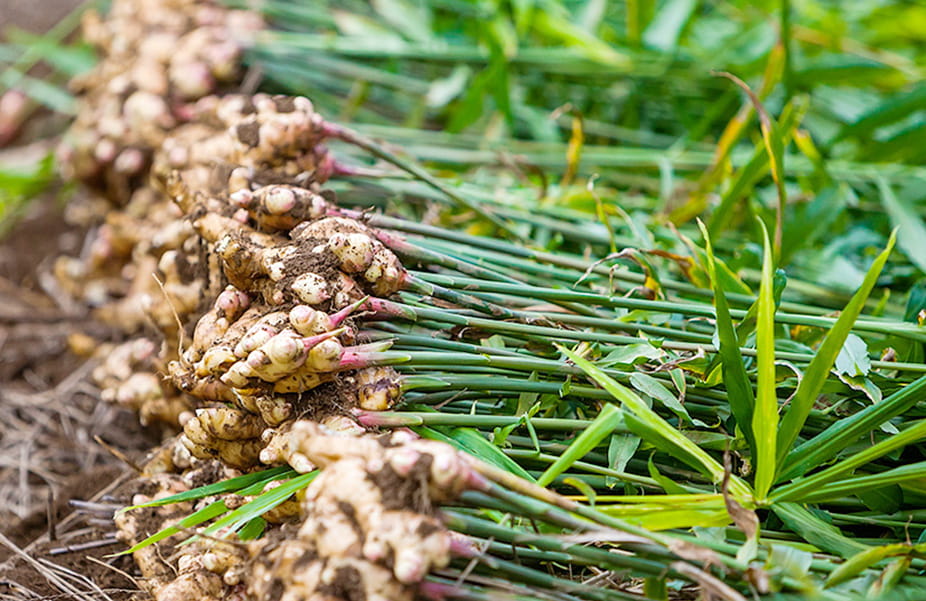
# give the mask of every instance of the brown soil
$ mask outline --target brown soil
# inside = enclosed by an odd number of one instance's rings
[[[65,224],[55,202],[47,198],[37,203],[0,244],[0,597],[5,599],[106,598],[98,589],[116,601],[129,598],[138,589],[130,577],[134,567],[128,556],[114,559],[104,557],[125,547],[111,540],[115,530],[111,522],[113,508],[125,501],[107,490],[109,496],[98,498],[101,492],[132,470],[94,440],[97,436],[135,462],[158,441],[140,428],[133,413],[99,402],[99,392],[88,380],[94,362],[70,355],[67,344],[68,336],[76,332],[106,336],[106,329],[89,319],[84,308],[70,304],[54,289],[49,271],[52,259],[62,253],[77,254],[84,237]],[[75,507],[72,501],[96,501]]]

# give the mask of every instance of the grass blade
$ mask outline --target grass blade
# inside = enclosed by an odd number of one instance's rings
[[[898,434],[893,435],[866,449],[816,474],[779,488],[774,491],[772,496],[773,500],[800,500],[804,493],[814,491],[844,475],[885,455],[926,438],[926,420],[922,420]]]
[[[318,475],[319,471],[316,471],[294,477],[280,485],[262,494],[255,499],[227,514],[205,529],[203,533],[209,535],[214,535],[224,529],[234,531],[282,503],[293,494],[305,487]]]
[[[652,410],[646,403],[630,390],[617,382],[590,362],[572,351],[561,346],[556,346],[564,354],[590,378],[597,383],[616,399],[629,414],[635,417],[634,421],[644,426],[645,439],[649,442],[663,446],[667,446],[675,451],[674,455],[708,476],[718,485],[723,481],[724,473],[723,466]],[[749,487],[733,475],[730,482],[730,491],[743,500],[751,498]],[[632,422],[627,415],[628,426]]]
[[[908,544],[890,544],[871,548],[860,552],[847,559],[844,563],[837,567],[827,578],[823,586],[827,588],[840,584],[849,580],[888,557],[907,555],[914,551],[915,547]]]
[[[713,289],[719,343],[719,351],[724,382],[727,388],[727,395],[733,415],[748,444],[754,457],[757,451],[752,423],[755,401],[754,392],[743,362],[738,338],[730,313],[725,293],[717,275],[716,261],[707,228],[699,220],[698,224],[705,240],[708,268]]]
[[[804,374],[780,425],[778,436],[778,463],[780,469],[788,451],[796,440],[848,336],[854,323],[861,313],[870,294],[875,285],[895,243],[895,236],[893,233],[885,249],[875,260],[867,272],[862,287],[856,292],[826,336]]]
[[[926,376],[924,376],[875,405],[871,405],[851,416],[837,421],[828,428],[790,453],[784,462],[785,470],[781,476],[782,480],[791,479],[827,462],[848,446],[889,420],[904,413],[926,397]]]
[[[456,427],[449,430],[449,434],[445,433],[443,428],[438,429],[424,426],[410,428],[426,439],[441,441],[470,454],[484,461],[529,481],[533,482],[534,478],[525,470],[513,460],[502,452],[498,447],[487,440],[483,435],[473,428],[461,427]]]
[[[775,343],[774,320],[775,306],[773,294],[774,283],[773,278],[772,252],[767,230],[762,223],[764,250],[762,274],[758,299],[757,328],[757,391],[755,409],[752,419],[752,429],[755,440],[754,462],[756,471],[754,487],[757,501],[764,501],[775,479],[776,462],[776,448],[778,432],[778,403],[776,391],[775,360]]]
[[[879,179],[878,183],[882,201],[896,231],[898,246],[905,254],[921,271],[926,272],[926,225],[910,203],[898,197],[886,181]]]
[[[902,466],[879,473],[862,476],[836,482],[823,486],[806,496],[806,502],[819,502],[851,495],[860,491],[869,491],[891,485],[919,479],[926,477],[926,461]]]
[[[120,511],[127,511],[140,508],[153,507],[200,499],[208,496],[241,491],[256,484],[265,484],[270,481],[289,477],[297,473],[287,465],[277,467],[232,478],[145,503],[124,508]]]
[[[623,419],[620,410],[612,404],[606,404],[591,425],[580,434],[569,446],[566,450],[553,464],[549,466],[537,480],[537,485],[546,487],[553,482],[555,478],[567,470],[577,461],[581,459],[607,437],[612,434],[617,426],[623,423]]]
[[[152,535],[130,548],[119,553],[114,556],[130,554],[156,543],[182,531],[184,529],[193,528],[200,524],[216,517],[229,510],[223,501],[216,501],[182,519],[174,525],[163,529]]]

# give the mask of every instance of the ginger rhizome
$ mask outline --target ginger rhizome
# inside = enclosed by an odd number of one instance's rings
[[[383,236],[338,206],[322,185],[340,169],[323,143],[330,130],[307,98],[229,93],[240,74],[238,57],[262,25],[257,16],[203,0],[116,0],[106,20],[90,12],[84,22],[85,35],[103,54],[98,67],[74,83],[81,109],[62,150],[71,175],[87,184],[87,196],[69,206],[69,218],[89,229],[82,255],[59,258],[54,269],[62,291],[91,308],[94,317],[122,333],[120,344],[100,345],[94,378],[104,399],[137,411],[144,423],[162,423],[182,430],[151,459],[134,502],[144,502],[266,466],[287,465],[302,473],[322,469],[307,490],[264,513],[263,519],[278,526],[246,548],[228,531],[229,543],[207,538],[177,549],[171,560],[155,545],[134,553],[146,586],[158,601],[179,599],[276,598],[281,586],[285,599],[349,599],[358,590],[368,599],[412,599],[428,570],[445,566],[450,558],[450,535],[437,516],[435,505],[463,489],[469,468],[451,447],[398,434],[388,439],[372,438],[352,417],[354,409],[388,410],[400,397],[399,377],[392,369],[357,360],[389,345],[364,341],[360,327],[370,296],[388,297],[406,285],[408,276],[398,258],[381,241]],[[121,538],[130,545],[219,499],[210,496],[195,502],[130,510],[116,518]],[[251,499],[227,494],[221,500],[229,510]],[[161,544],[171,546],[182,540],[179,533]]]

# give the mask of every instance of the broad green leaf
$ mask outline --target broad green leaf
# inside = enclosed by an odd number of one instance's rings
[[[775,307],[773,293],[774,286],[771,244],[763,224],[764,253],[758,302],[757,325],[757,390],[755,407],[752,417],[752,429],[755,440],[754,460],[756,471],[754,486],[757,500],[764,500],[775,479],[777,462],[776,447],[779,421],[775,369],[775,338],[774,321]]]
[[[567,348],[557,345],[557,348],[587,375],[620,402],[625,411],[636,417],[635,421],[645,427],[646,440],[652,444],[671,449],[676,457],[709,476],[715,484],[720,484],[725,476],[723,466],[653,411],[648,405],[633,392],[616,381],[587,360]],[[734,475],[730,483],[730,492],[744,500],[751,497],[748,487]],[[628,427],[632,427],[627,415]]]
[[[461,427],[447,429],[419,426],[411,429],[424,438],[441,441],[477,457],[493,465],[527,480],[533,482],[534,478],[511,458],[506,455],[495,445],[487,440],[483,435],[473,428]]]
[[[640,392],[652,398],[674,413],[681,419],[686,422],[691,423],[691,418],[687,410],[677,397],[673,394],[657,379],[649,375],[638,372],[633,372],[630,377],[630,382],[632,386]]]
[[[884,514],[892,514],[898,511],[901,507],[903,503],[903,492],[900,486],[895,484],[876,488],[867,488],[857,491],[856,495],[865,505],[869,509]]]
[[[634,365],[661,358],[665,355],[665,352],[646,342],[623,345],[617,347],[599,360],[599,364],[605,367],[611,367],[617,365]]]
[[[926,226],[920,216],[915,210],[912,204],[896,195],[888,182],[879,177],[878,183],[883,205],[896,231],[897,241],[898,246],[913,264],[917,266],[922,272],[926,272]]]
[[[616,471],[623,472],[638,448],[641,442],[639,437],[628,434],[613,434],[609,442],[608,455],[609,468]]]
[[[894,245],[895,238],[892,234],[884,251],[879,254],[867,272],[862,285],[846,306],[835,323],[827,334],[806,370],[786,412],[781,423],[778,442],[779,466],[788,465],[788,478],[803,472],[795,472],[796,461],[793,453],[789,453],[816,401],[821,392],[829,374],[866,302],[877,281]]]
[[[835,369],[837,373],[846,375],[850,377],[863,376],[867,375],[871,368],[871,364],[867,344],[858,336],[854,334],[848,334],[842,348],[837,356],[835,363]]]
[[[613,405],[609,404],[604,406],[599,414],[585,430],[580,434],[558,458],[553,464],[549,466],[537,480],[537,485],[547,487],[558,476],[567,470],[577,461],[581,459],[607,437],[612,434],[616,427],[623,422],[620,410]]]
[[[776,503],[771,506],[772,511],[779,517],[789,529],[798,534],[808,542],[822,550],[836,554],[843,557],[849,557],[868,548],[863,544],[848,538],[840,532],[838,528],[824,521],[802,506],[795,503]]]

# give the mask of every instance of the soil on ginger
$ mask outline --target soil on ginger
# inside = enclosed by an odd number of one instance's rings
[[[129,501],[118,485],[135,472],[94,440],[98,437],[136,463],[142,461],[145,451],[158,444],[158,435],[143,431],[133,413],[99,401],[99,391],[88,378],[95,363],[69,353],[68,337],[79,332],[105,338],[108,330],[91,319],[86,308],[66,301],[54,288],[50,269],[53,258],[61,254],[78,254],[84,235],[65,224],[53,198],[37,201],[30,211],[0,243],[0,598],[17,600],[62,598],[123,600],[138,592],[131,557],[106,558],[125,547],[111,539],[115,532],[111,519],[113,509]],[[93,502],[75,506],[71,501]]]

